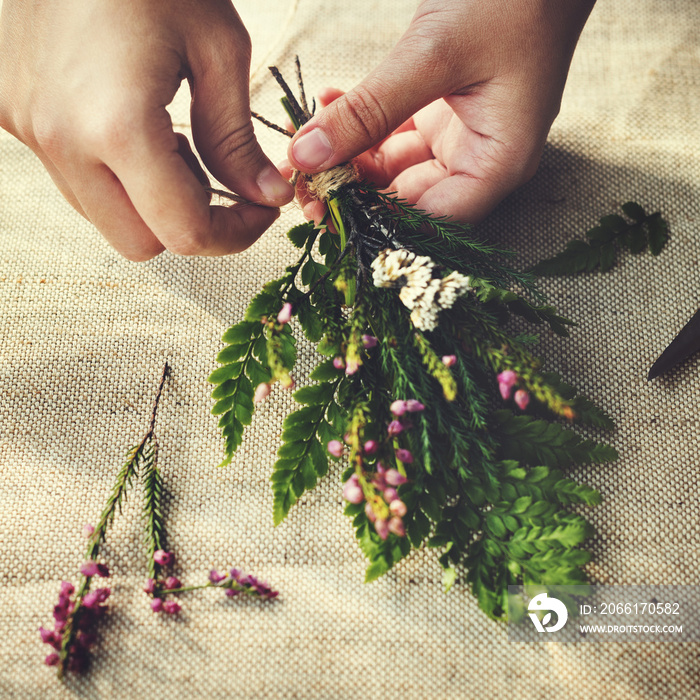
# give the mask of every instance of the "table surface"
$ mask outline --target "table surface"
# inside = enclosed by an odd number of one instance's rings
[[[698,690],[697,644],[510,645],[504,627],[487,619],[464,586],[442,594],[440,566],[431,550],[415,553],[378,582],[363,585],[364,561],[343,511],[338,471],[294,507],[286,521],[274,529],[269,477],[290,395],[276,391],[261,407],[233,464],[220,471],[221,443],[207,385],[224,327],[241,317],[250,297],[292,259],[284,231],[303,217],[293,205],[250,251],[223,259],[182,258],[166,253],[142,265],[123,260],[65,203],[36,157],[6,132],[0,135],[0,294],[3,347],[0,363],[0,691],[3,697],[135,697],[348,698],[363,695],[390,698],[691,698]],[[700,304],[698,222],[700,218],[700,17],[695,0],[617,0],[596,6],[575,55],[561,110],[535,178],[505,201],[477,231],[518,251],[523,265],[552,254],[630,198],[664,214],[673,237],[660,258],[622,256],[614,272],[545,282],[546,292],[562,313],[580,323],[569,341],[543,334],[540,352],[559,371],[605,408],[619,427],[608,439],[621,454],[618,463],[576,469],[573,474],[600,490],[605,501],[589,515],[596,528],[590,577],[607,584],[696,584],[700,561],[698,358],[657,381],[646,382],[648,367]],[[152,397],[166,357],[174,369],[158,417],[170,544],[186,583],[201,581],[212,567],[236,566],[270,581],[282,594],[273,605],[224,603],[211,591],[186,596],[178,619],[152,615],[146,602],[137,497],[130,499],[103,549],[113,571],[111,605],[90,674],[60,687],[42,660],[45,652],[36,629],[49,622],[60,579],[75,579],[84,552],[83,523],[96,520],[127,449],[146,430]],[[317,3],[260,1],[235,3],[253,38],[252,107],[279,122],[278,88],[265,74],[269,63],[291,72],[295,52],[303,61],[309,93],[329,84],[348,90],[375,66],[407,26],[415,3],[396,0]],[[189,135],[188,93],[182,89],[170,108],[177,129]],[[285,156],[286,138],[256,127],[265,151],[276,161]],[[310,347],[301,346],[299,379],[313,366]]]

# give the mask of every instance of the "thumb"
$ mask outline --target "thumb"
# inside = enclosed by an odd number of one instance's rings
[[[385,60],[364,80],[352,90],[334,100],[301,128],[289,146],[288,159],[295,168],[304,172],[319,172],[354,158],[380,142],[418,111],[433,101],[451,93],[455,88],[455,78],[446,67],[447,61],[439,60],[435,54],[439,49],[438,42],[427,40],[413,32],[403,37]]]
[[[196,147],[209,171],[226,187],[253,202],[267,206],[278,207],[291,201],[295,191],[265,155],[256,139],[250,113],[249,82],[250,45],[247,34],[241,25],[225,43],[217,43],[216,53],[207,55],[206,59],[192,60],[190,65],[193,97],[191,112],[193,139]]]

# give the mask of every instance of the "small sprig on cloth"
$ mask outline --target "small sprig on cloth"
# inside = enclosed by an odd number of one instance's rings
[[[625,248],[635,255],[647,249],[654,257],[660,254],[668,239],[668,225],[658,212],[647,214],[641,206],[635,202],[628,202],[622,205],[623,212],[628,219],[616,214],[606,216],[600,219],[599,225],[589,230],[586,234],[588,241],[577,239],[570,241],[564,250],[552,258],[540,262],[531,269],[534,274],[544,276],[568,275],[585,271],[589,272],[597,268],[602,272],[610,270],[614,265],[618,249]]]
[[[509,584],[581,584],[590,553],[582,546],[593,531],[578,506],[597,506],[600,494],[564,474],[571,466],[616,460],[615,449],[580,435],[573,424],[612,429],[611,418],[555,373],[546,371],[542,360],[532,353],[538,336],[508,331],[506,324],[514,314],[565,337],[572,323],[547,304],[532,275],[518,271],[508,263],[509,253],[475,238],[469,226],[428,214],[353,177],[322,193],[337,235],[324,225],[302,224],[291,229],[287,237],[302,252],[278,279],[268,282],[250,304],[244,319],[225,331],[217,368],[212,374],[214,409],[225,439],[225,465],[231,462],[258,403],[270,395],[276,385],[292,389],[296,355],[296,334],[303,332],[322,358],[294,397],[300,406],[286,417],[272,477],[275,523],[279,525],[302,495],[328,475],[330,465],[343,459],[342,492],[360,547],[370,561],[365,580],[373,581],[416,548],[426,546],[438,550],[446,590],[459,579],[469,585],[484,611],[493,618],[505,618]],[[284,105],[296,128],[310,117],[274,69],[273,74],[285,89]]]
[[[162,477],[157,465],[158,443],[155,433],[155,425],[159,402],[171,368],[165,363],[151,413],[150,425],[141,442],[128,450],[126,460],[118,474],[111,493],[96,525],[85,525],[84,532],[88,539],[86,560],[80,567],[81,578],[78,587],[67,581],[61,583],[58,602],[53,609],[54,629],[41,627],[39,631],[43,642],[53,648],[44,660],[47,665],[57,667],[58,677],[63,679],[67,671],[82,673],[88,669],[90,662],[89,652],[97,639],[97,623],[106,613],[106,602],[112,593],[109,587],[91,589],[95,578],[108,578],[110,573],[106,564],[99,562],[101,546],[135,479],[140,479],[144,498],[143,507],[144,535],[149,577],[144,590],[152,597],[151,606],[154,612],[178,613],[182,607],[171,595],[211,587],[223,588],[228,597],[242,593],[265,600],[275,598],[278,594],[267,585],[232,568],[230,576],[221,576],[211,571],[207,584],[186,587],[173,575],[163,576],[163,571],[173,565],[175,555],[165,550],[166,532],[162,506],[163,486]]]

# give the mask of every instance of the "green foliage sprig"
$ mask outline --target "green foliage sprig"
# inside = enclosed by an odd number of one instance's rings
[[[621,206],[626,218],[615,214],[601,218],[599,225],[589,230],[586,234],[588,241],[577,239],[570,241],[562,252],[551,258],[540,262],[532,268],[531,273],[542,276],[569,275],[585,271],[589,272],[597,268],[602,272],[610,270],[613,266],[619,249],[624,248],[637,255],[647,249],[654,256],[660,255],[668,239],[668,225],[659,213],[647,214],[641,206],[634,202],[628,202]]]
[[[516,271],[507,261],[509,254],[473,238],[469,226],[426,214],[361,182],[346,183],[329,193],[327,203],[337,235],[310,223],[294,227],[288,235],[301,254],[280,279],[268,284],[249,306],[245,319],[224,333],[225,348],[217,356],[221,366],[210,375],[225,440],[223,465],[231,461],[254,409],[294,367],[292,316],[322,357],[308,380],[293,396],[300,406],[286,418],[272,476],[275,524],[281,523],[301,496],[328,475],[332,462],[347,459],[342,478],[346,514],[351,517],[359,545],[368,559],[367,582],[381,576],[415,548],[436,548],[446,590],[460,581],[469,586],[490,618],[505,618],[509,584],[580,584],[590,555],[583,545],[594,530],[576,506],[595,507],[600,494],[565,473],[574,465],[606,463],[618,457],[612,448],[574,431],[573,424],[612,429],[610,417],[545,366],[532,352],[537,336],[511,332],[505,325],[514,314],[565,337],[573,322],[557,313],[537,288],[533,274]],[[607,217],[592,236],[583,268],[573,249],[557,262],[566,273],[609,264],[611,245],[640,249],[640,235],[657,254],[666,238],[659,215],[648,216],[631,203],[623,208],[633,222]],[[310,116],[286,88],[283,102],[296,128]],[[279,352],[280,372],[264,341],[265,332],[287,339],[287,353]]]

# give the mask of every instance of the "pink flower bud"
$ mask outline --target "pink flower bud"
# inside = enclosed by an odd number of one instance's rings
[[[374,336],[366,334],[362,336],[363,346],[368,349],[377,346],[379,340]]]
[[[446,356],[442,356],[442,361],[445,366],[449,368],[453,367],[456,363],[457,359],[455,355],[444,355]]]
[[[352,440],[352,436],[350,432],[346,432],[343,437],[343,441],[347,444],[351,444]]]
[[[387,471],[385,477],[388,484],[392,486],[399,486],[406,482],[407,478],[401,474],[398,470],[392,468]]]
[[[340,457],[343,453],[344,448],[342,443],[338,440],[330,440],[327,445],[327,449],[328,453],[335,457]]]
[[[56,653],[52,653],[47,655],[44,662],[48,666],[57,666],[60,662],[60,656]]]
[[[402,400],[396,400],[391,404],[390,409],[393,414],[398,417],[402,416],[407,410],[406,402]]]
[[[108,567],[104,564],[98,564],[97,567],[97,573],[100,577],[104,578],[109,577],[110,573]]]
[[[391,514],[401,518],[406,515],[407,508],[404,502],[397,498],[397,499],[391,501],[389,507]]]
[[[164,585],[166,589],[171,590],[181,587],[181,583],[179,579],[174,576],[170,576],[166,578]]]
[[[256,388],[253,399],[253,403],[258,403],[262,401],[270,394],[271,390],[271,385],[267,383],[260,383]]]
[[[59,597],[68,597],[72,595],[75,591],[74,586],[70,582],[66,581],[62,581],[59,593]]]
[[[365,512],[366,516],[370,522],[374,523],[376,519],[376,515],[374,511],[370,502],[367,502],[365,506]]]
[[[85,524],[83,527],[83,535],[87,538],[91,537],[94,532],[94,527],[90,524]]]
[[[514,396],[514,400],[516,404],[521,410],[525,410],[529,403],[530,399],[528,392],[522,389],[520,389],[515,392]]]
[[[160,613],[163,608],[163,600],[160,598],[155,598],[150,602],[150,606],[153,612],[158,613],[159,611]]]
[[[390,503],[397,498],[398,498],[398,494],[395,488],[391,487],[387,487],[383,492],[383,497],[386,502]]]
[[[96,589],[95,593],[97,597],[99,603],[104,603],[109,597],[111,593],[111,589],[104,587],[106,588],[100,588]]]
[[[426,407],[419,401],[414,399],[410,399],[406,401],[406,410],[409,412],[418,412],[423,411]]]
[[[382,518],[377,518],[374,523],[375,528],[377,533],[382,540],[386,540],[389,533],[389,528],[388,524],[386,520]]]
[[[156,583],[154,579],[152,578],[148,578],[146,584],[143,589],[146,593],[150,594],[154,593],[154,592],[156,588]]]
[[[516,372],[512,370],[505,370],[497,375],[497,379],[499,384],[504,384],[509,387],[511,387],[515,385],[518,379]]]
[[[90,609],[96,607],[99,601],[98,596],[95,592],[89,592],[83,597],[82,601],[82,605],[86,608]]]
[[[389,520],[388,527],[388,531],[402,538],[405,534],[405,527],[403,522],[400,517],[394,516]]]
[[[289,323],[292,317],[293,313],[292,304],[287,301],[283,306],[278,315],[277,319],[278,323],[283,325]]]
[[[499,383],[499,390],[501,395],[504,400],[509,400],[512,390],[512,386],[505,383]]]
[[[396,450],[396,458],[400,461],[404,463],[413,463],[413,455],[408,449],[400,448]]]
[[[389,436],[394,436],[400,434],[404,430],[404,426],[401,422],[397,420],[393,420],[388,426],[387,431]]]
[[[344,369],[345,367],[345,359],[341,356],[336,356],[333,361],[333,366],[337,369]]]
[[[346,375],[352,375],[356,373],[359,369],[359,361],[352,359],[347,361],[346,360],[346,364],[345,371]]]
[[[153,556],[154,561],[158,564],[162,566],[171,566],[174,560],[174,556],[171,552],[167,552],[163,550],[157,550]]]
[[[89,560],[82,564],[80,568],[80,572],[87,577],[92,577],[98,574],[98,565],[96,562]]]
[[[353,504],[357,504],[361,503],[364,499],[362,488],[349,482],[345,484],[343,491],[343,497],[349,502]]]
[[[370,456],[376,453],[378,448],[378,443],[374,440],[369,440],[365,442],[363,449],[365,455]]]
[[[164,612],[170,615],[176,614],[181,611],[181,607],[176,601],[167,601],[163,604],[163,608]]]

